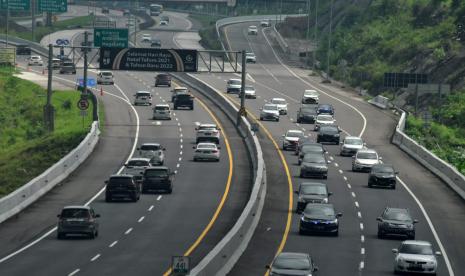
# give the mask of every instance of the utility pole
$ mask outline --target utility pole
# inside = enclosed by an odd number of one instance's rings
[[[246,72],[246,51],[242,49],[242,58],[241,85],[240,96],[241,94],[240,108],[238,113],[236,125],[239,126],[241,122],[241,116],[246,116],[245,101],[245,92]]]
[[[10,11],[9,0],[6,1],[7,6],[6,21],[6,36],[5,47],[8,47],[8,43],[9,27],[9,19]]]
[[[329,66],[330,62],[331,42],[332,37],[332,28],[333,10],[333,0],[331,0],[330,9],[330,15],[329,34],[328,40],[327,59],[327,66],[326,71],[327,69],[325,83],[330,83],[329,76],[330,70]]]
[[[308,16],[307,24],[306,39],[310,45],[309,34],[310,24],[311,6],[311,0],[307,0],[307,11],[308,13],[307,18]],[[309,54],[310,46],[309,48],[309,49],[306,53],[306,63],[308,67],[309,65]]]
[[[54,131],[54,108],[51,101],[52,95],[52,75],[53,71],[52,69],[53,49],[53,45],[49,43],[48,64],[48,72],[47,93],[47,100],[46,104],[44,108],[44,120],[46,129],[49,133]]]
[[[84,64],[83,73],[83,90],[82,95],[83,93],[84,97],[87,97],[87,74],[88,66],[87,62],[88,44],[88,33],[86,30],[84,33],[84,55],[83,60]]]
[[[36,26],[35,13],[35,1],[37,0],[31,0],[31,23],[32,23],[31,27],[31,31],[32,41],[36,42],[35,41],[35,30]]]
[[[314,35],[314,44],[315,48],[313,51],[313,57],[312,72],[313,74],[316,70],[316,51],[318,47],[317,37],[318,25],[318,6],[319,0],[316,0],[315,9],[315,16]]]

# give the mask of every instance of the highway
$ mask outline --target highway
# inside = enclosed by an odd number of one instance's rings
[[[377,218],[386,206],[408,208],[414,217],[420,221],[416,226],[416,239],[431,241],[437,250],[441,250],[444,256],[439,258],[438,275],[448,275],[451,270],[458,276],[465,268],[462,260],[465,255],[464,242],[461,225],[465,218],[463,201],[441,181],[389,142],[398,119],[388,112],[384,112],[368,104],[352,93],[343,91],[337,86],[320,84],[320,78],[310,77],[304,71],[283,65],[270,46],[271,39],[264,35],[272,30],[259,28],[259,36],[247,36],[247,27],[253,23],[233,24],[226,27],[227,40],[232,50],[251,50],[257,55],[257,64],[247,64],[248,83],[256,87],[258,99],[245,101],[251,117],[258,117],[260,107],[273,97],[283,97],[289,102],[289,114],[281,117],[280,122],[262,122],[261,139],[266,161],[268,185],[264,212],[250,244],[230,274],[235,275],[258,275],[266,273],[265,265],[270,263],[277,251],[309,252],[314,258],[320,275],[392,275],[394,254],[390,251],[401,243],[398,239],[377,239]],[[281,136],[287,129],[302,129],[312,137],[316,136],[312,125],[295,123],[296,113],[303,91],[312,88],[321,91],[320,102],[332,104],[335,108],[335,118],[346,134],[362,136],[370,148],[377,149],[385,163],[392,163],[400,171],[397,190],[367,189],[367,173],[355,173],[351,171],[351,157],[339,157],[339,146],[328,145],[328,156],[331,161],[328,180],[304,180],[298,177],[299,171],[296,158],[291,152],[278,152],[276,147],[281,145]],[[329,198],[338,212],[342,212],[339,237],[313,236],[302,236],[298,234],[299,215],[294,214],[296,198],[292,193],[302,181],[325,182],[334,195]],[[238,78],[232,74],[198,74],[197,77],[214,86],[218,91],[225,93],[226,81],[230,78]],[[238,104],[237,95],[229,95]],[[279,162],[282,153],[285,162]]]
[[[196,100],[194,111],[176,110],[171,121],[153,121],[150,106],[132,106],[133,95],[136,90],[152,90],[154,103],[167,103],[171,95],[170,88],[153,88],[155,73],[145,72],[115,72],[115,86],[103,86],[104,95],[99,97],[105,105],[105,129],[94,154],[67,180],[17,217],[1,225],[0,275],[20,275],[29,274],[33,271],[35,275],[66,275],[70,274],[95,275],[161,275],[168,270],[173,255],[191,255],[193,266],[215,245],[230,228],[240,214],[249,194],[253,174],[245,145],[233,126],[217,106],[204,99],[195,91]],[[111,174],[116,173],[133,153],[135,146],[145,142],[159,142],[166,147],[166,165],[176,171],[173,194],[144,194],[138,203],[105,203],[103,193],[104,182]],[[96,240],[78,239],[57,240],[54,228],[56,216],[63,206],[88,203],[101,215],[99,236]],[[222,129],[222,154],[220,163],[193,162],[192,157],[195,134],[194,128],[198,122],[216,122]],[[55,75],[54,80],[74,86],[76,75]],[[31,68],[40,74],[43,68]],[[95,77],[95,70],[90,70],[90,77]],[[74,45],[80,45],[80,40],[76,37]],[[75,33],[69,33],[67,39],[73,37]],[[26,67],[25,62],[20,62],[21,66]]]

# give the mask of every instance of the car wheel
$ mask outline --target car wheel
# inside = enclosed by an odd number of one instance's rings
[[[316,142],[319,143],[320,143],[320,139],[317,138]]]
[[[394,190],[396,189],[396,185],[395,184],[391,186],[391,189]]]
[[[57,235],[57,239],[64,239],[65,237],[65,233],[58,232]]]
[[[263,118],[261,117],[258,119],[261,121],[263,121]]]
[[[173,189],[171,186],[167,191],[167,193],[171,194]]]
[[[384,237],[384,236],[381,231],[378,231],[377,235],[379,239],[383,239]]]
[[[407,238],[407,239],[414,240],[415,240],[415,234],[410,234],[412,235],[408,235]]]
[[[89,236],[90,239],[95,239],[96,236],[94,231],[90,233]]]
[[[352,167],[352,171],[355,172],[356,172],[356,169],[353,165]]]
[[[279,118],[278,119],[277,117],[276,122],[279,122]]]
[[[300,178],[304,178],[304,175],[301,171],[300,176]]]
[[[300,167],[301,163],[301,160],[298,160],[298,164]]]
[[[327,179],[328,177],[328,175],[324,175],[323,178],[323,179]]]
[[[95,233],[95,237],[98,237],[99,235],[98,229]]]
[[[112,200],[110,196],[106,196],[105,199],[106,202],[111,202]]]
[[[297,123],[301,123],[301,121],[298,117],[297,122]]]
[[[194,109],[193,105],[190,109],[190,110],[194,110]]]
[[[369,181],[368,186],[370,188],[372,188],[372,185]]]
[[[193,160],[195,162],[199,161],[198,160],[198,159],[194,157]]]
[[[299,229],[299,235],[305,235],[306,234],[304,230],[300,228]]]
[[[172,108],[175,110],[177,110],[177,106],[176,105]]]
[[[218,162],[220,161],[220,160],[219,158],[214,161]]]
[[[133,203],[134,202],[137,202],[138,200],[138,198],[135,194],[132,198]]]
[[[337,230],[334,234],[333,232],[333,236],[337,237],[339,235],[339,231]]]

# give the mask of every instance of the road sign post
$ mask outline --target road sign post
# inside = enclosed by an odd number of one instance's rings
[[[190,257],[188,256],[173,256],[172,259],[172,275],[179,276],[181,276],[188,275],[190,271]]]
[[[94,30],[94,47],[107,47],[128,48],[128,29],[124,29],[122,28],[118,29],[96,28]]]

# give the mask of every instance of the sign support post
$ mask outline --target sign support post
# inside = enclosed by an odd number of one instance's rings
[[[245,101],[245,92],[246,72],[246,54],[245,50],[242,50],[242,63],[241,82],[241,94],[240,108],[238,113],[236,125],[239,126],[241,122],[241,116],[246,116]]]
[[[52,74],[53,72],[52,67],[53,49],[53,45],[49,43],[48,71],[47,93],[47,102],[44,108],[44,119],[46,128],[48,132],[53,132],[54,130],[54,108],[51,102],[52,94]]]

